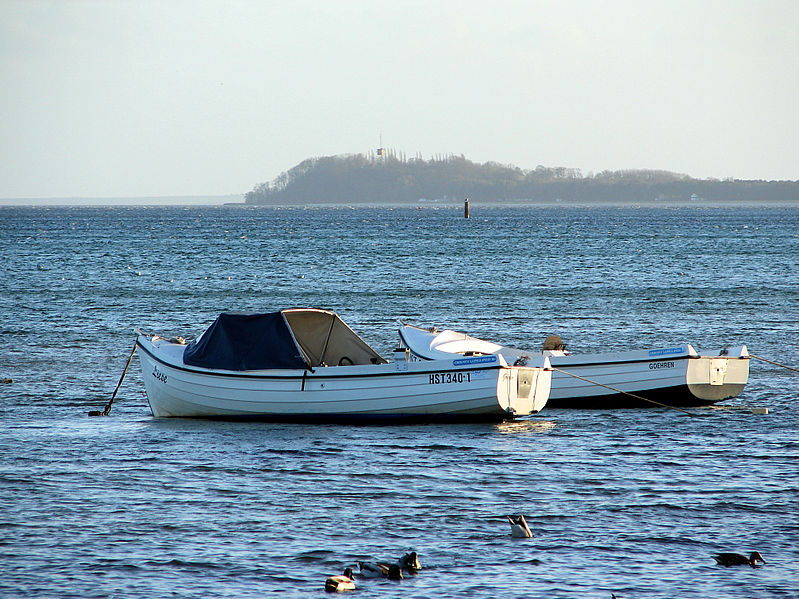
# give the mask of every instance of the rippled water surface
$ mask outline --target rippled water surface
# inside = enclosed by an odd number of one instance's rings
[[[222,310],[267,311],[293,306],[333,308],[376,349],[387,356],[396,342],[396,321],[452,327],[508,344],[533,348],[555,332],[576,352],[688,342],[708,353],[744,342],[755,355],[799,367],[799,210],[794,208],[716,207],[649,208],[479,207],[465,221],[459,206],[414,208],[0,208],[0,314],[0,377],[14,380],[0,385],[0,597],[322,597],[325,578],[360,560],[394,560],[410,549],[418,551],[424,570],[401,581],[359,580],[357,597],[509,597],[732,598],[799,597],[799,373],[753,358],[749,384],[740,397],[690,415],[662,409],[606,411],[545,410],[531,419],[502,424],[395,426],[301,425],[152,419],[135,358],[108,418],[86,416],[109,401],[133,345],[133,327],[167,335],[200,333]],[[760,551],[768,562],[761,568],[722,568],[710,558],[715,551]],[[535,538],[512,539],[505,514],[525,513]],[[768,407],[769,415],[753,415],[751,407]]]

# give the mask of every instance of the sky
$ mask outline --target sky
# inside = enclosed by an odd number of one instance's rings
[[[605,170],[656,169],[702,178],[799,180],[799,6],[795,0],[595,0],[423,0],[159,1],[139,0],[0,0],[0,198],[55,198],[175,196],[242,194],[310,157],[371,152],[381,144],[409,156],[460,155],[479,163],[490,161],[531,169],[537,166],[579,168],[585,175]]]

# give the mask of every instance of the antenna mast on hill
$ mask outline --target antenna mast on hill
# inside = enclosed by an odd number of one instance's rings
[[[377,156],[384,159],[385,161],[386,151],[384,147],[383,148],[382,139],[382,131],[380,134],[380,141],[379,146],[377,149]]]

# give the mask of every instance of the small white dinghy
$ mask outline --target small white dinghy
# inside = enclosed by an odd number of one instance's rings
[[[140,333],[137,342],[147,397],[153,416],[331,422],[390,420],[412,421],[506,420],[539,412],[547,402],[552,378],[547,357],[538,357],[525,366],[509,366],[502,355],[471,357],[448,354],[434,360],[410,362],[407,350],[397,351],[393,362],[388,362],[347,326],[335,312],[317,309],[289,309],[267,314],[221,314],[203,334],[187,345]]]
[[[437,360],[448,354],[468,356],[502,355],[509,364],[523,365],[533,358],[548,357],[553,368],[552,385],[547,408],[611,408],[652,407],[658,404],[677,407],[710,405],[741,393],[748,381],[750,358],[745,345],[725,349],[717,356],[699,355],[691,345],[685,343],[661,348],[592,354],[575,355],[566,351],[557,336],[548,338],[541,352],[531,352],[508,347],[469,336],[449,329],[440,331],[425,329],[402,323],[399,332],[401,343],[419,360]]]

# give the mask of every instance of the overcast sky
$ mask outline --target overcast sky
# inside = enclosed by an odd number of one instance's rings
[[[633,168],[664,169],[703,178],[799,179],[799,8],[796,0],[647,1],[423,0],[254,1],[78,1],[0,0],[0,198],[157,196],[243,193],[309,157],[368,152],[380,145],[427,159],[436,154],[461,154],[476,162],[494,161],[532,169],[538,165],[580,168],[584,173]]]

